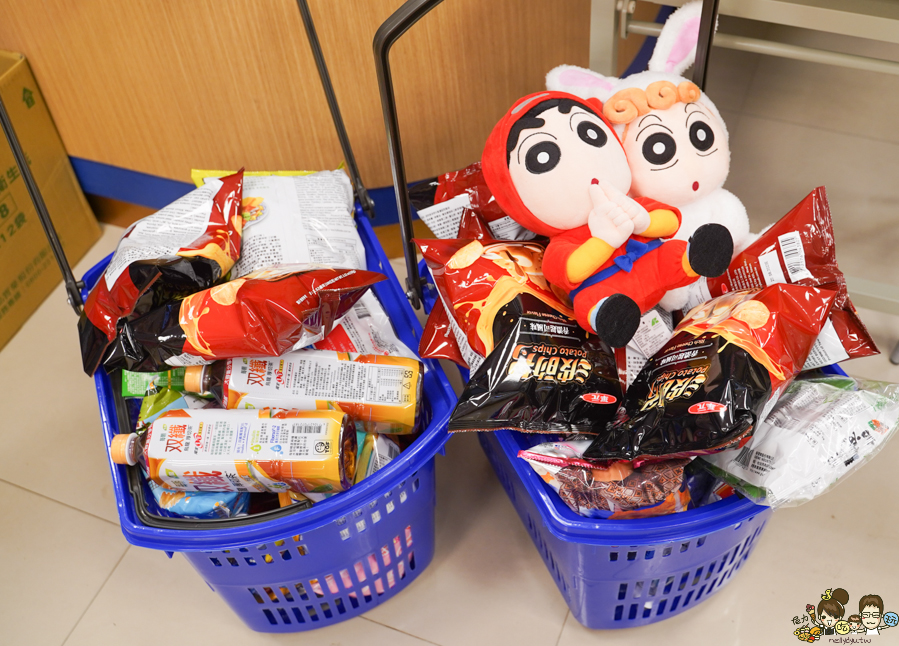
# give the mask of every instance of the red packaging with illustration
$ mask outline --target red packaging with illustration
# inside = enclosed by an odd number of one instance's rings
[[[200,365],[214,360],[238,357],[277,357],[292,349],[299,349],[323,339],[371,285],[383,280],[384,276],[374,272],[299,265],[259,271],[157,308],[140,317],[126,322],[104,358],[106,369],[123,368],[133,371],[156,371],[171,366]]]
[[[848,359],[873,355],[879,352],[848,296],[845,278],[837,264],[831,214],[824,187],[818,187],[734,259],[725,274],[716,278],[702,278],[695,283],[687,307],[688,309],[710,299],[735,290],[756,289],[775,284],[784,283],[819,287],[837,292],[832,313],[810,354],[804,369],[813,369]]]
[[[647,362],[627,392],[616,418],[604,428],[583,455],[586,459],[649,461],[707,454],[740,446],[751,437],[755,424],[763,420],[803,365],[832,308],[837,294],[833,291],[798,285],[776,284],[763,289],[731,292],[694,308],[677,327],[673,337]]]
[[[414,240],[421,250],[447,312],[449,321],[464,359],[471,369],[475,370],[514,321],[497,320],[497,314],[512,301],[526,293],[568,317],[573,319],[573,312],[566,294],[553,290],[542,274],[543,245],[536,242],[521,242],[460,239],[450,240]]]
[[[79,330],[84,372],[93,376],[110,344],[116,339],[118,322],[123,318],[140,315],[170,300],[209,288],[225,278],[240,255],[243,218],[240,214],[243,180],[243,170],[232,175],[211,181],[206,185],[196,189],[157,212],[135,223],[124,234],[104,274],[88,296],[79,323]]]

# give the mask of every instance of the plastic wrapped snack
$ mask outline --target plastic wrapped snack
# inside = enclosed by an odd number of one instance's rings
[[[535,242],[504,242],[455,239],[451,240],[415,240],[424,256],[446,310],[464,360],[472,370],[476,370],[485,356],[493,350],[495,342],[503,337],[509,323],[515,323],[499,316],[499,312],[524,295],[529,295],[568,317],[574,318],[567,295],[555,291],[544,278],[542,271],[543,245]]]
[[[193,491],[280,492],[289,490],[322,493],[349,490],[355,476],[356,434],[351,418],[339,411],[311,411],[277,410],[248,411],[205,409],[201,410],[171,410],[162,415],[142,432],[115,436],[110,447],[111,459],[118,464],[140,464],[151,480],[170,490]]]
[[[412,359],[419,359],[398,337],[386,312],[375,294],[371,291],[366,291],[349,312],[333,329],[325,338],[312,344],[315,349],[364,354],[374,354],[406,357]]]
[[[422,366],[419,361],[406,358],[377,355],[358,355],[329,351],[304,350],[288,353],[276,358],[237,358],[220,361],[208,365],[187,367],[185,375],[185,389],[191,392],[213,396],[226,409],[292,408],[306,410],[335,409],[349,413],[369,433],[409,434],[416,432],[419,415],[422,383]]]
[[[701,278],[691,286],[687,309],[733,290],[754,289],[778,283],[787,283],[818,287],[835,291],[837,295],[831,314],[814,345],[804,366],[805,370],[818,368],[848,359],[873,355],[879,352],[848,296],[845,278],[837,264],[832,219],[824,187],[819,187],[764,233],[751,245],[735,257],[725,274],[716,278]]]
[[[368,433],[364,436],[358,452],[357,465],[355,480],[356,485],[387,465],[401,453],[400,447],[390,438],[384,434]]]
[[[89,294],[78,324],[84,371],[91,376],[99,366],[109,346],[116,339],[118,322],[123,318],[141,315],[167,302],[211,287],[225,278],[240,254],[242,225],[239,209],[244,175],[240,172],[218,179],[185,195],[156,213],[140,220],[127,229],[102,277]]]
[[[199,409],[204,408],[208,405],[215,405],[212,401],[166,387],[145,396],[142,401],[135,428],[139,429],[144,426],[151,423],[162,414],[170,410],[187,409]]]
[[[232,273],[233,279],[245,276],[255,271],[278,265],[308,263],[359,269],[365,269],[365,252],[353,218],[354,196],[352,186],[345,172],[338,170],[318,172],[245,173],[241,211],[245,226],[241,256]],[[194,171],[191,177],[199,187],[227,171]]]
[[[652,517],[685,511],[691,508],[694,494],[697,499],[704,497],[711,479],[706,475],[692,473],[688,478],[685,471],[690,459],[678,459],[647,464],[637,468],[627,462],[617,462],[601,467],[579,458],[591,440],[576,440],[545,443],[519,452],[519,457],[528,461],[537,474],[555,490],[572,511],[584,517],[616,519]]]
[[[521,226],[504,213],[495,200],[484,180],[480,162],[476,162],[460,170],[446,173],[436,178],[415,185],[410,191],[411,200],[421,220],[425,222],[437,238],[446,239],[455,238],[464,210],[469,209],[482,216],[490,228],[494,238],[500,240],[528,240],[534,238],[535,234]]]
[[[189,492],[166,489],[152,480],[147,481],[159,508],[171,514],[181,517],[197,519],[220,519],[231,518],[247,513],[250,493],[226,492]]]
[[[823,494],[871,459],[892,436],[899,424],[899,385],[895,384],[838,377],[798,379],[791,385],[767,418],[759,424],[751,440],[740,449],[702,457],[715,475],[723,478],[746,496],[758,503],[774,507],[799,505]]]
[[[776,284],[761,290],[733,292],[696,307],[678,326],[673,337],[644,367],[629,389],[614,421],[602,430],[585,453],[586,458],[637,460],[694,456],[742,446],[800,370],[833,305],[836,292],[797,285]]]
[[[622,396],[614,358],[609,347],[596,336],[586,333],[574,320],[563,316],[529,294],[507,303],[496,315],[510,330],[470,378],[450,419],[449,431],[490,431],[505,429],[544,433],[576,433],[593,432],[613,418]]]
[[[104,360],[107,370],[123,366],[129,370],[154,371],[170,366],[199,365],[219,359],[245,356],[264,357],[280,356],[291,349],[299,349],[323,339],[371,285],[384,279],[383,275],[368,271],[336,269],[300,265],[260,271],[163,306],[124,324]]]

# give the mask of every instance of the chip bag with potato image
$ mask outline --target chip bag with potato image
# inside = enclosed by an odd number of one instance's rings
[[[669,342],[649,360],[629,389],[615,419],[602,430],[583,456],[590,459],[626,459],[641,462],[707,454],[739,446],[750,438],[756,424],[765,417],[803,365],[834,304],[836,292],[799,285],[777,284],[758,290],[730,292],[692,309],[678,326]]]

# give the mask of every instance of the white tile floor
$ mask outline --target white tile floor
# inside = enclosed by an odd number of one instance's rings
[[[899,609],[899,507],[891,499],[899,493],[893,465],[899,460],[899,442],[893,442],[864,470],[826,496],[803,507],[776,512],[748,563],[725,589],[687,613],[650,627],[620,631],[588,631],[573,619],[472,435],[453,438],[445,458],[438,458],[437,552],[433,563],[405,593],[362,617],[311,634],[272,636],[249,632],[179,555],[170,561],[163,553],[129,546],[121,535],[101,438],[93,382],[81,374],[74,320],[59,287],[0,355],[0,388],[9,409],[0,461],[0,642],[5,645],[97,645],[178,643],[437,644],[444,646],[483,644],[559,645],[665,643],[795,643],[790,620],[826,588],[844,586],[854,599],[871,591],[882,595],[890,611]],[[834,212],[840,261],[847,273],[894,282],[898,278],[899,142],[892,120],[899,102],[899,79],[716,50],[708,89],[729,120],[734,162],[728,187],[746,203],[756,229],[788,210],[816,185],[827,184]],[[899,318],[861,311],[882,350],[888,351],[899,339]],[[899,381],[899,370],[882,355],[845,364],[851,374]],[[102,239],[78,268],[79,275],[113,248],[122,230],[108,226]],[[849,52],[859,45],[840,42]]]

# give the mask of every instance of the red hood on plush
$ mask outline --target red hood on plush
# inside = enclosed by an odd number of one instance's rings
[[[554,91],[545,91],[528,95],[518,100],[497,123],[488,138],[482,156],[482,171],[486,182],[495,199],[504,212],[521,225],[540,235],[552,236],[565,232],[541,221],[523,204],[513,183],[508,169],[506,144],[512,125],[534,106],[543,101],[560,98],[568,99],[587,108],[604,121],[620,145],[617,134],[612,126],[603,115],[602,104],[597,98],[583,99],[569,93]]]

